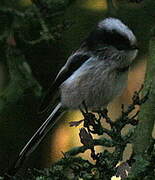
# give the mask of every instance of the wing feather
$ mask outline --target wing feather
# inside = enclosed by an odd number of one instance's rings
[[[50,109],[51,109],[51,105],[52,107],[54,103],[55,105],[55,101],[58,101],[60,97],[59,92],[59,86],[75,72],[80,66],[90,58],[90,55],[84,51],[77,51],[69,57],[66,63],[59,72],[51,86],[45,95],[42,102],[41,103],[41,107],[40,105],[39,111],[40,113],[45,112]]]

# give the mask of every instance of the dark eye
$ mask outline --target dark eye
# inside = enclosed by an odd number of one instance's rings
[[[112,45],[119,50],[125,50],[130,49],[130,45],[131,47],[129,39],[125,36],[119,33],[115,30],[111,31],[113,32],[110,32],[109,36],[107,37],[109,37],[109,41],[111,45]]]

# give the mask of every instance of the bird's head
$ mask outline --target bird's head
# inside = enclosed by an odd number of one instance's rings
[[[137,42],[136,38],[132,31],[123,23],[118,19],[114,18],[106,18],[106,19],[99,22],[95,30],[91,32],[87,39],[86,40],[87,48],[94,52],[99,51],[105,48],[110,47],[114,48],[120,52],[125,52],[127,56],[128,55],[132,57],[129,58],[134,59],[136,56],[138,51]]]

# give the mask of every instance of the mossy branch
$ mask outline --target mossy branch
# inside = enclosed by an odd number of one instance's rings
[[[110,147],[114,147],[115,145],[113,141],[109,139],[103,138],[99,139],[95,139],[93,140],[94,144],[94,146],[99,146]],[[84,153],[86,150],[91,149],[89,147],[85,146],[80,146],[78,147],[72,148],[72,149],[65,153],[65,154],[70,156],[74,156],[80,153]]]
[[[136,129],[134,144],[134,149],[135,153],[138,153],[143,154],[147,148],[152,138],[152,131],[154,126],[155,116],[155,40],[153,37],[150,42],[150,56],[148,61],[147,70],[147,75],[145,85],[145,89],[144,87],[143,93],[147,93],[145,92],[147,91],[149,86],[151,85],[151,90],[148,101],[142,106],[141,111],[139,115],[140,122]],[[141,143],[142,142],[144,143]]]
[[[150,145],[152,138],[152,132],[154,127],[155,117],[155,36],[153,36],[150,41],[149,50],[149,57],[147,65],[146,79],[145,83],[145,87],[143,91],[143,94],[145,94],[150,86],[151,84],[151,89],[148,101],[141,107],[141,111],[139,115],[140,122],[135,131],[134,144],[134,152],[136,161],[133,165],[132,168],[132,172],[133,176],[134,174],[139,175],[136,173],[140,173],[139,169],[142,171],[144,171],[144,167],[140,167],[142,168],[139,167],[144,165],[141,163],[139,163],[139,159],[143,159],[143,161],[147,161],[148,158],[147,157],[146,153]],[[145,169],[148,165],[148,163],[144,163],[146,164]]]

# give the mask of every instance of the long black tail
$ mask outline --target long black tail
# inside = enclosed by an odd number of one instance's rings
[[[12,176],[16,174],[16,173],[20,168],[24,162],[29,156],[37,147],[40,144],[47,134],[52,128],[64,113],[65,112],[60,103],[59,102],[52,112],[48,117],[46,120],[36,132],[31,138],[21,151],[18,156],[17,159],[7,173],[7,175]]]

